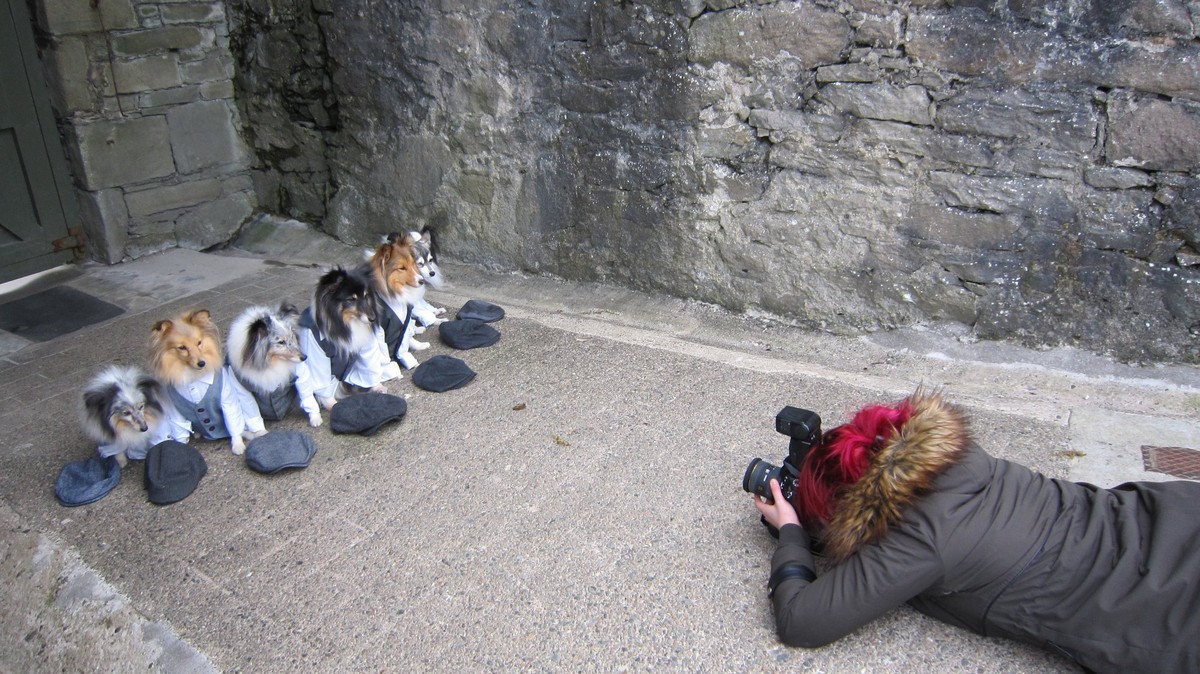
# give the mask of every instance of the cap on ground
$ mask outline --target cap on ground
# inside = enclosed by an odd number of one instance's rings
[[[406,414],[407,404],[404,399],[391,394],[369,392],[351,396],[340,401],[332,408],[330,415],[330,427],[333,433],[371,435],[386,423],[399,420]]]
[[[79,506],[95,502],[105,496],[114,489],[120,480],[121,468],[115,456],[103,457],[96,455],[87,459],[67,464],[61,470],[55,484],[55,495],[61,504],[68,507]]]
[[[463,360],[444,354],[434,356],[418,366],[412,373],[412,380],[415,385],[422,389],[435,392],[442,392],[458,388],[467,384],[477,375]]]
[[[500,334],[496,329],[484,322],[476,319],[460,319],[446,322],[439,325],[439,334],[443,342],[454,348],[463,350],[494,345],[500,338]]]
[[[308,466],[317,450],[316,444],[308,434],[293,430],[274,430],[249,442],[245,454],[245,460],[248,467],[260,473],[271,474],[290,468],[303,468]]]
[[[459,319],[473,319],[488,322],[492,322],[504,318],[505,314],[504,309],[497,305],[483,300],[475,299],[471,299],[464,304],[459,310],[456,316]]]
[[[179,501],[191,494],[207,471],[207,464],[198,450],[187,444],[172,440],[168,440],[152,446],[146,456],[144,483],[150,501],[155,504],[164,505]]]

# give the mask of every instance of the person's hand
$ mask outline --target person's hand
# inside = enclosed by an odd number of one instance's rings
[[[800,524],[798,516],[792,504],[783,498],[778,481],[772,478],[770,485],[773,502],[769,502],[757,495],[753,496],[755,505],[768,524],[778,529],[788,524]]]

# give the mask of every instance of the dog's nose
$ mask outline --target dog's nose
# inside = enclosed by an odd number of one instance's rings
[[[140,421],[139,424],[139,430],[142,432],[146,432],[148,429],[148,424],[144,421]]]
[[[198,360],[197,367],[198,369],[203,368],[205,367],[206,363],[204,360],[200,360],[199,362]]]
[[[299,357],[300,361],[302,362],[307,360],[307,358],[306,354],[301,353]]]

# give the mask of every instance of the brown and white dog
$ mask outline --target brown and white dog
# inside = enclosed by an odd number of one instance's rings
[[[229,368],[224,366],[220,331],[211,319],[209,311],[202,309],[182,313],[172,318],[158,321],[153,328],[150,343],[150,355],[155,376],[166,385],[167,392],[180,419],[171,435],[177,439],[186,439],[191,433],[206,439],[229,439],[234,454],[243,454],[245,442],[266,432],[256,407],[249,409],[246,400],[253,401]]]

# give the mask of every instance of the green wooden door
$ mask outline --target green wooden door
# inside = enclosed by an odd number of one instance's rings
[[[32,26],[24,0],[0,0],[0,283],[72,261],[79,237],[79,224],[60,142],[48,101],[41,63],[37,59],[33,41]]]

